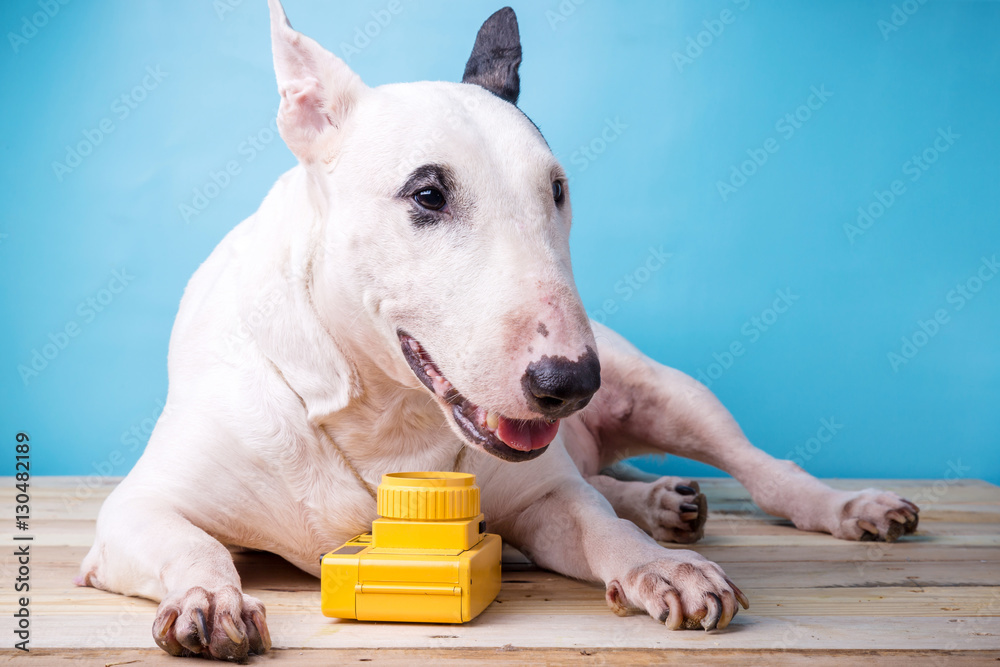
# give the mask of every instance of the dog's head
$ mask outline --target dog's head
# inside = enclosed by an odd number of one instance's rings
[[[557,435],[558,420],[584,407],[600,386],[600,369],[593,334],[572,277],[568,239],[571,217],[567,177],[535,125],[517,107],[521,50],[515,13],[508,7],[497,12],[481,26],[461,83],[426,82],[367,87],[341,60],[290,27],[277,0],[270,0],[274,59],[281,99],[278,123],[282,136],[309,175],[312,204],[324,224],[324,247],[317,260],[317,291],[335,295],[316,306],[328,315],[368,323],[378,339],[369,342],[385,372],[404,385],[427,387],[446,413],[453,429],[468,443],[507,460],[519,461],[537,457]]]

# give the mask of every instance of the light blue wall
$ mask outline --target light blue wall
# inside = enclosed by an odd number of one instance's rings
[[[588,308],[656,358],[693,374],[703,373],[755,443],[778,456],[789,452],[816,475],[943,478],[955,473],[1000,482],[1000,345],[1000,281],[982,260],[1000,254],[1000,4],[992,2],[617,2],[516,2],[524,46],[521,101],[570,172],[576,218],[572,244],[578,283]],[[183,2],[6,1],[2,7],[3,182],[0,239],[4,323],[0,331],[1,440],[11,443],[20,429],[31,433],[35,474],[125,473],[138,456],[166,391],[165,358],[170,327],[186,280],[228,230],[255,209],[271,183],[294,159],[269,130],[277,104],[264,0]],[[459,78],[477,27],[498,3],[400,0],[400,10],[349,62],[368,83]],[[287,1],[291,22],[339,54],[389,2]],[[198,215],[185,222],[179,210],[231,160],[240,169]],[[57,173],[53,166],[89,134],[96,145],[71,171]],[[898,179],[892,205],[856,231],[859,206],[875,211]],[[703,466],[671,459],[663,469],[686,475],[712,472]],[[37,376],[20,377],[36,351],[52,356]],[[23,22],[50,4],[56,11],[34,34]],[[743,166],[751,174],[723,196],[718,185]],[[926,171],[912,160],[927,152]],[[830,440],[823,420],[838,424]]]

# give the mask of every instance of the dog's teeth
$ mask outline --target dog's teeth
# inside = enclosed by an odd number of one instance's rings
[[[486,422],[487,426],[491,429],[496,429],[499,424],[499,416],[494,412],[490,411],[487,415]]]
[[[443,398],[446,398],[452,385],[444,378],[438,375],[439,376],[432,376],[432,385],[435,392],[437,394]]]

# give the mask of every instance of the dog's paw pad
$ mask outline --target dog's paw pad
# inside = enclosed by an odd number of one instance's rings
[[[169,595],[160,603],[152,630],[154,639],[159,646],[171,655],[180,656],[198,655],[204,657],[240,662],[245,661],[250,654],[263,654],[271,648],[271,642],[266,622],[266,613],[263,605],[258,599],[244,594],[235,587],[226,587],[210,590],[200,587],[194,587],[185,591]]]

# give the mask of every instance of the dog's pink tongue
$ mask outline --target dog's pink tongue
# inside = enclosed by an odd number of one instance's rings
[[[550,444],[557,434],[559,426],[559,420],[550,423],[544,420],[525,421],[521,420],[511,420],[500,416],[496,433],[500,440],[512,448],[522,451],[529,451],[542,448]]]

